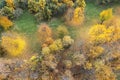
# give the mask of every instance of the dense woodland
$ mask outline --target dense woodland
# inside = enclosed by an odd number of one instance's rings
[[[120,80],[120,0],[0,0],[0,80]]]

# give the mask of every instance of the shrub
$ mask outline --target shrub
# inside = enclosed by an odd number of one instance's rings
[[[55,52],[59,50],[59,49],[55,43],[54,43],[49,46],[49,47],[52,52]]]
[[[5,6],[1,9],[1,13],[0,14],[4,16],[6,16],[10,19],[14,19],[14,11],[16,11],[12,8]]]
[[[93,66],[91,62],[87,61],[86,62],[84,66],[84,70],[85,69],[89,70],[92,69],[92,65]]]
[[[50,50],[49,47],[43,47],[42,50],[42,54],[46,55],[50,54]]]
[[[34,13],[38,12],[40,7],[39,6],[39,2],[37,2],[34,0],[28,0],[28,8],[30,12]]]
[[[86,60],[86,57],[82,54],[78,53],[74,53],[72,57],[72,62],[73,60],[74,65],[79,65],[80,66],[84,64]]]
[[[74,12],[72,20],[73,25],[79,25],[83,22],[84,18],[84,14],[82,8],[78,7],[74,10]]]
[[[38,31],[38,37],[41,44],[41,45],[45,43],[47,39],[52,37],[52,32],[48,25],[44,23],[40,25]]]
[[[13,22],[11,22],[8,18],[4,16],[0,16],[0,26],[2,26],[5,30],[11,27],[12,25],[13,27]]]
[[[15,6],[14,5],[14,0],[5,0],[7,5],[7,7],[13,8],[13,10]]]
[[[70,36],[64,36],[63,41],[63,45],[65,48],[70,47],[70,44],[71,46],[74,41]]]
[[[116,77],[114,73],[111,68],[112,67],[107,66],[103,64],[102,65],[100,64],[96,64],[96,66],[95,75],[97,80],[116,80]]]
[[[53,43],[55,41],[50,37],[48,37],[45,42],[45,44],[49,45]]]
[[[53,42],[54,43],[49,46],[49,47],[52,52],[54,52],[59,51],[63,49],[62,40],[60,39],[56,40]]]
[[[89,33],[90,37],[90,42],[97,44],[99,44],[107,42],[114,42],[120,39],[120,35],[118,34],[120,34],[119,30],[120,32],[120,27],[117,27],[111,26],[107,28],[105,25],[95,25],[90,29]]]
[[[18,34],[14,33],[6,32],[8,33],[4,33],[2,37],[2,42],[1,43],[4,48],[8,51],[8,55],[13,56],[17,56],[21,54],[25,48],[26,47],[26,43],[24,39],[20,36]]]
[[[104,10],[100,13],[100,17],[101,23],[102,23],[107,20],[111,18],[112,18],[113,14],[112,16],[112,8],[106,10]]]
[[[75,9],[73,8],[69,8],[66,13],[65,15],[65,19],[67,24],[75,26],[79,26],[81,23],[82,25],[82,23],[84,20],[84,9],[81,7],[76,7]]]
[[[99,46],[94,46],[96,47],[92,47],[90,50],[90,53],[87,55],[92,58],[96,58],[100,56],[103,52],[104,50],[105,49]]]
[[[110,31],[106,33],[107,30],[105,25],[101,25],[97,24],[99,25],[95,25],[90,29],[89,33],[90,37],[90,41],[93,43],[97,43],[96,44],[108,42],[110,41],[110,37],[109,37],[111,32],[112,31]]]
[[[64,26],[59,26],[57,29],[57,34],[59,38],[63,38],[65,36],[69,34],[69,33],[68,29]]]
[[[68,67],[68,69],[72,67],[72,62],[70,60],[66,60],[63,62],[66,67],[67,69]]]
[[[107,26],[109,26],[108,29],[108,31],[112,31],[111,36],[111,41],[114,42],[119,40],[120,38],[120,21],[118,16],[115,16],[109,20],[105,21],[103,24]]]

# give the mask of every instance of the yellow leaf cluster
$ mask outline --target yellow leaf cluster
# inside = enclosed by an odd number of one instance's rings
[[[8,33],[2,36],[2,42],[1,43],[3,47],[7,50],[9,54],[7,55],[13,56],[17,56],[22,53],[26,46],[26,44],[25,40],[21,37],[20,36],[9,33]]]
[[[100,14],[100,19],[102,22],[111,18],[112,18],[113,14],[112,13],[112,8],[105,10],[103,10]]]
[[[12,26],[13,24],[13,22],[8,19],[8,18],[4,16],[0,16],[0,26],[2,26],[5,30]]]

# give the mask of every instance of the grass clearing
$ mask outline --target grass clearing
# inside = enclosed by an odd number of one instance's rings
[[[37,28],[37,23],[35,17],[33,15],[26,11],[25,10],[22,16],[21,14],[21,17],[15,21],[15,27],[17,27],[18,31],[23,33],[30,34],[30,35],[36,32]]]

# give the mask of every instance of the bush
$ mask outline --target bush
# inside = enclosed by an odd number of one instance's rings
[[[22,53],[26,46],[26,42],[25,41],[22,37],[15,33],[6,32],[8,33],[3,33],[2,38],[2,40],[1,45],[7,50],[8,54],[8,55],[13,56],[19,56],[21,53],[22,55]]]
[[[45,47],[43,48],[42,49],[42,54],[46,55],[50,54],[50,50],[49,47]]]
[[[120,31],[120,27],[117,27],[111,26],[107,28],[105,25],[94,25],[90,30],[89,32],[90,36],[90,42],[96,44],[100,44],[108,42],[114,42],[120,39],[120,35],[119,37],[120,32],[118,31]]]
[[[0,14],[4,16],[6,16],[10,19],[14,19],[14,11],[16,11],[12,8],[5,6],[1,9],[1,13]]]
[[[39,7],[39,2],[34,0],[28,0],[28,8],[31,13],[37,13],[39,11],[40,5]]]
[[[4,16],[0,16],[0,26],[1,26],[6,30],[12,26],[13,26],[13,22],[11,22],[8,18]]]
[[[83,22],[84,18],[84,12],[82,8],[78,7],[74,10],[74,12],[72,20],[73,25],[79,25]]]
[[[62,40],[60,39],[56,40],[53,42],[54,43],[49,46],[49,47],[51,51],[51,52],[55,52],[59,51],[63,49]]]
[[[69,36],[64,36],[63,39],[63,46],[66,48],[70,47],[73,43],[75,41]]]
[[[41,45],[45,43],[47,39],[52,37],[52,32],[48,25],[44,23],[40,25],[38,30],[38,34],[37,34]]]
[[[62,39],[63,37],[69,34],[69,33],[68,29],[64,26],[58,26],[57,31],[57,33],[58,37]]]
[[[100,19],[102,24],[104,21],[111,19],[109,18],[112,18],[113,14],[112,16],[112,8],[109,9],[105,10],[103,10],[100,14]]]
[[[14,0],[5,0],[6,4],[6,6],[14,9],[15,5],[14,7]]]
[[[66,23],[70,25],[77,26],[81,25],[84,20],[84,9],[81,7],[76,7],[75,9],[73,8],[69,8],[66,13],[65,15],[65,19]]]
[[[102,64],[97,64],[96,68],[96,72],[95,72],[97,80],[116,80],[116,76],[111,68],[112,67],[107,66],[103,64],[101,65]]]
[[[93,43],[97,43],[95,44],[108,42],[110,41],[110,37],[109,37],[111,32],[107,33],[106,32],[107,30],[105,25],[101,25],[97,24],[99,25],[94,25],[90,30],[89,32],[90,36],[90,41]]]
[[[90,50],[90,53],[87,55],[92,58],[96,58],[100,56],[103,52],[104,50],[105,49],[99,46],[94,46],[96,47],[92,47]]]

